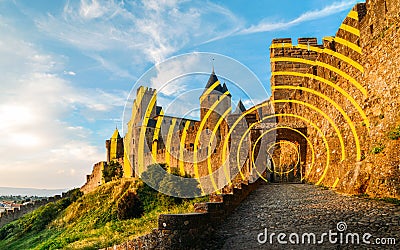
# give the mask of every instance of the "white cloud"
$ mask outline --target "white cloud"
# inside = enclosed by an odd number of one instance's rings
[[[32,43],[24,41],[26,37],[6,25],[7,20],[0,20],[3,24],[0,28],[0,72],[2,76],[0,96],[0,115],[1,119],[0,128],[0,155],[2,159],[0,181],[1,186],[19,186],[43,188],[65,188],[82,185],[85,180],[85,174],[90,173],[92,165],[96,162],[105,159],[104,147],[98,147],[93,144],[92,131],[76,124],[72,125],[66,121],[67,117],[73,115],[82,120],[89,119],[124,105],[126,93],[121,91],[106,92],[100,89],[84,89],[76,87],[62,77],[66,75],[73,75],[72,71],[65,72],[62,57],[43,52]]]
[[[66,75],[74,76],[77,74],[75,72],[71,71],[64,71],[65,76]]]
[[[150,85],[152,88],[156,88],[158,92],[163,94],[167,96],[177,96],[183,92],[187,90],[187,79],[184,78],[187,73],[195,72],[199,71],[199,65],[205,65],[210,64],[201,60],[203,59],[195,54],[194,54],[191,56],[182,56],[177,60],[168,60],[159,64],[155,66],[155,71],[156,76],[150,79]],[[198,85],[198,83],[193,83],[192,81],[192,85],[189,89],[193,89],[193,85]]]
[[[116,64],[110,60],[108,60],[101,56],[97,54],[88,54],[88,56],[92,58],[98,62],[101,66],[103,68],[117,76],[123,78],[132,79],[130,80],[136,79],[129,71]]]
[[[248,28],[242,30],[237,34],[246,34],[263,32],[279,30],[285,29],[299,24],[308,21],[314,20],[332,15],[343,11],[348,9],[359,1],[354,0],[349,1],[335,2],[323,8],[324,9],[309,11],[304,13],[298,17],[290,21],[282,22],[276,22],[262,21],[255,25],[253,25]]]

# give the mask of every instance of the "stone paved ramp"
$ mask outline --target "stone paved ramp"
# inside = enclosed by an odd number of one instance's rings
[[[305,184],[288,184],[284,185],[262,185],[247,198],[216,230],[214,239],[209,242],[208,249],[341,249],[400,249],[400,207],[378,201],[340,195],[332,191]],[[344,238],[349,233],[356,233],[360,235],[360,245],[344,244],[332,244],[326,236],[324,244],[297,244],[279,245],[275,236],[272,245],[268,242],[264,244],[258,244],[257,236],[267,228],[269,237],[271,233],[286,233],[286,241],[291,233],[297,233],[301,237],[303,233],[314,233],[319,241],[323,233],[329,233],[329,229],[334,233],[338,233],[337,226],[338,222],[346,222],[347,230],[343,231]],[[395,238],[397,245],[383,246],[362,244],[362,237],[366,232],[374,235],[369,239],[372,243],[377,237],[384,238]]]

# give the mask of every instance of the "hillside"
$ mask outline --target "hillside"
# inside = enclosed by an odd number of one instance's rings
[[[123,179],[104,184],[93,192],[80,197],[76,194],[55,203],[51,203],[34,211],[0,229],[0,249],[8,248],[13,249],[96,249],[114,245],[147,233],[156,227],[158,215],[162,213],[180,213],[192,211],[194,200],[182,200],[163,195],[154,191],[138,179]],[[142,214],[139,218],[121,219],[121,199],[131,193],[140,198],[140,204],[142,208]]]

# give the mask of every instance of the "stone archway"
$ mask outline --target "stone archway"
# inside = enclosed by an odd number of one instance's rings
[[[268,181],[278,183],[297,183],[302,182],[305,172],[307,149],[307,141],[305,137],[307,133],[307,128],[297,128],[293,130],[286,128],[278,128],[276,135],[276,142],[270,146],[267,152],[271,157],[270,166],[267,170]]]

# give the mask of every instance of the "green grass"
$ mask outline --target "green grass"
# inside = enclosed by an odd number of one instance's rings
[[[400,200],[395,198],[380,198],[379,200],[383,201],[387,203],[396,204],[394,205],[400,206]]]
[[[365,193],[361,193],[363,194],[358,194],[354,196],[356,197],[368,200],[383,201],[383,202],[393,204],[397,206],[400,206],[400,201],[399,199],[386,197],[382,198],[374,198]]]
[[[61,200],[56,203],[51,203],[34,211],[0,229],[0,249],[96,249],[119,244],[136,237],[151,232],[152,229],[157,227],[158,216],[162,213],[184,213],[193,211],[193,204],[205,199],[178,199],[157,193],[139,180],[129,179],[123,179],[105,184],[95,191],[81,197],[69,205],[67,200]],[[117,219],[117,204],[120,198],[129,190],[141,193],[144,200],[143,204],[145,212],[143,216],[135,219],[121,220]]]

